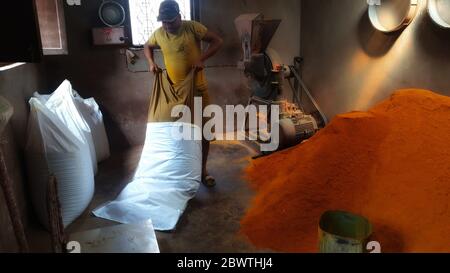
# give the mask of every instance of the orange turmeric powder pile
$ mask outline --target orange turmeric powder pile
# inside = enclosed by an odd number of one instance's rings
[[[337,116],[330,124],[307,142],[292,148],[252,162],[246,171],[246,176],[258,192],[251,207],[241,222],[241,230],[256,247],[267,248],[282,252],[318,252],[318,224],[321,214],[328,210],[343,210],[366,216],[372,224],[374,231],[372,240],[380,241],[382,252],[450,252],[450,97],[441,96],[426,90],[401,90],[367,112],[354,112]]]

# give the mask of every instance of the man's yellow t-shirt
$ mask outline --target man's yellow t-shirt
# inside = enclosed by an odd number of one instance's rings
[[[207,28],[203,25],[194,21],[182,21],[182,24],[177,34],[171,34],[167,32],[161,27],[152,34],[148,41],[149,44],[159,46],[162,51],[166,68],[171,81],[172,81],[175,86],[183,81],[192,69],[192,65],[200,58],[201,54],[200,42],[207,32]],[[197,89],[207,89],[207,82],[203,71],[199,71],[196,76],[195,83]]]

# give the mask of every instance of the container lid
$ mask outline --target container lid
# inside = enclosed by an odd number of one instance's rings
[[[372,226],[368,220],[362,216],[347,212],[343,211],[327,211],[322,215],[320,220],[319,227],[322,231],[335,236],[352,239],[359,240],[364,240],[368,238],[372,233]]]
[[[368,14],[369,12],[369,18],[373,26],[378,30],[386,33],[393,32],[397,31],[409,25],[412,21],[417,13],[419,0],[371,0],[373,1],[368,1],[369,5]]]
[[[433,21],[438,25],[444,28],[449,29],[450,29],[450,0],[429,0],[428,3],[428,12]]]

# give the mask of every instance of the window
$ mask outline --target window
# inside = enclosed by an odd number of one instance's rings
[[[63,1],[59,0],[37,0],[36,5],[38,17],[42,46],[44,55],[53,55],[68,54],[67,45],[64,16]]]
[[[150,36],[155,30],[161,26],[161,22],[157,22],[157,18],[159,10],[159,5],[164,0],[129,0],[130,14],[131,21],[132,41],[133,46],[141,46],[145,44]],[[180,11],[183,20],[191,20],[191,0],[176,0],[180,7]]]
[[[0,10],[0,24],[3,26],[2,31],[2,35],[5,39],[0,45],[0,63],[31,62],[40,62],[43,54],[47,55],[52,54],[67,54],[67,46],[65,32],[63,8],[63,0],[23,0],[19,1],[4,1],[6,6],[3,6]]]

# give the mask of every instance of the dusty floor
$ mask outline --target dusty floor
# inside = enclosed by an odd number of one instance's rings
[[[246,182],[241,179],[242,169],[246,166],[252,155],[256,154],[250,145],[239,142],[214,142],[211,146],[208,168],[211,174],[217,178],[217,187],[209,189],[202,186],[195,199],[190,202],[186,211],[179,223],[176,231],[168,233],[157,232],[157,237],[160,250],[163,253],[179,252],[184,253],[210,253],[223,252],[227,253],[252,252],[268,252],[268,250],[258,250],[251,246],[245,238],[238,234],[240,220],[249,204],[254,193],[249,188]],[[90,212],[100,204],[114,199],[131,179],[140,157],[142,147],[135,147],[120,155],[116,155],[99,165],[99,170],[96,180],[96,192],[94,198],[86,212],[65,230],[69,234],[108,226],[117,225],[117,223],[94,217]],[[33,227],[30,232],[29,238],[34,251],[49,251],[48,235],[38,227]]]

